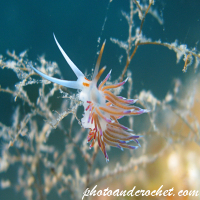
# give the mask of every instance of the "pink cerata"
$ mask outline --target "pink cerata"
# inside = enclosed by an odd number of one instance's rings
[[[79,99],[83,102],[84,110],[83,118],[81,120],[82,126],[85,128],[89,128],[90,130],[87,137],[88,142],[91,142],[90,147],[91,149],[97,139],[98,144],[105,157],[107,162],[109,161],[108,155],[106,151],[106,145],[108,145],[119,148],[123,151],[123,148],[136,149],[139,147],[127,144],[131,141],[134,141],[140,146],[138,139],[142,136],[134,135],[132,130],[124,126],[117,121],[124,116],[134,115],[138,115],[149,112],[149,110],[140,108],[132,105],[138,100],[136,99],[127,99],[123,97],[115,95],[108,90],[119,87],[125,84],[128,79],[116,84],[110,85],[105,85],[106,81],[110,78],[111,70],[102,82],[97,86],[97,83],[103,72],[105,71],[106,67],[103,67],[99,72],[99,67],[105,44],[105,41],[101,48],[97,61],[92,79],[93,80],[88,80],[84,75],[70,59],[64,51],[58,42],[54,34],[54,38],[57,45],[65,59],[78,78],[76,81],[71,81],[63,80],[51,77],[45,74],[34,68],[31,63],[28,64],[34,71],[46,79],[50,81],[66,87],[81,90],[78,94]]]

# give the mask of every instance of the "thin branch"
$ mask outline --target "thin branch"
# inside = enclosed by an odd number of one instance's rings
[[[135,45],[135,47],[130,57],[130,52],[132,44],[131,38],[132,36],[132,28],[133,12],[133,4],[131,0],[130,1],[130,17],[129,30],[129,34],[128,43],[129,45],[127,53],[127,57],[126,64],[123,71],[121,76],[120,81],[122,81],[127,70],[132,59],[136,52],[138,48],[138,46],[140,42],[139,39]],[[141,22],[139,33],[140,35],[143,27],[144,21],[149,10],[152,4],[152,3],[151,1],[146,11],[145,12],[144,16]],[[137,1],[133,1],[136,2],[137,7],[138,5]],[[140,5],[138,8],[140,8],[141,11]]]
[[[133,170],[135,165],[136,166],[137,166],[141,164],[145,163],[145,164],[154,162],[157,158],[161,156],[168,148],[170,144],[171,143],[167,143],[160,152],[152,156],[144,155],[136,159],[131,159],[129,163],[125,166],[121,167],[117,170],[115,170],[109,171],[109,173],[102,176],[98,178],[89,184],[88,187],[90,187],[97,184],[98,183],[106,179],[114,177],[118,175],[127,173],[129,171]]]
[[[86,178],[86,187],[84,188],[88,188],[90,184],[90,175],[91,169],[93,165],[97,154],[99,150],[99,148],[96,144],[93,154],[93,155],[90,161],[90,163],[88,163],[88,166]]]

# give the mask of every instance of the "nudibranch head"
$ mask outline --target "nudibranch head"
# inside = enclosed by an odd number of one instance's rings
[[[119,87],[126,83],[127,79],[119,83],[111,85],[105,85],[106,81],[110,78],[111,70],[101,83],[97,87],[97,83],[103,72],[105,71],[106,67],[103,67],[99,72],[99,67],[105,44],[105,41],[103,44],[97,60],[92,80],[88,80],[84,75],[69,58],[60,45],[54,34],[54,38],[59,49],[69,65],[77,76],[77,81],[71,81],[61,80],[56,78],[50,77],[44,74],[33,67],[31,63],[29,63],[30,67],[37,73],[46,79],[50,81],[66,87],[80,90],[79,99],[83,102],[84,110],[84,114],[81,120],[82,126],[90,129],[89,133],[87,137],[88,142],[91,142],[90,147],[91,149],[94,145],[95,141],[97,141],[99,146],[105,157],[107,162],[109,159],[106,150],[106,145],[108,145],[119,148],[123,151],[123,148],[135,149],[139,146],[134,146],[127,144],[131,141],[135,141],[139,145],[138,139],[140,136],[133,134],[131,129],[128,128],[119,123],[118,120],[124,116],[134,115],[138,115],[149,111],[132,105],[138,100],[134,99],[128,99],[115,95],[108,90]]]

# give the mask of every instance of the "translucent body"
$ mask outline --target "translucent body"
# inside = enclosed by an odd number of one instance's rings
[[[83,118],[81,119],[82,127],[91,129],[87,138],[89,143],[91,141],[90,149],[94,145],[95,141],[98,141],[99,146],[108,162],[108,157],[105,146],[110,145],[122,149],[124,148],[135,149],[139,146],[132,146],[127,144],[131,141],[135,141],[139,145],[138,138],[141,136],[133,135],[132,130],[122,125],[118,121],[118,119],[128,115],[137,115],[148,112],[148,110],[143,109],[130,105],[138,101],[134,99],[125,99],[125,98],[116,96],[109,91],[109,89],[119,87],[123,85],[127,80],[117,84],[104,86],[104,85],[110,76],[111,70],[102,82],[97,87],[97,83],[100,77],[105,70],[105,67],[99,71],[99,67],[101,59],[105,44],[105,42],[103,43],[95,68],[92,80],[88,80],[80,70],[76,66],[70,59],[64,51],[56,39],[54,34],[54,38],[61,52],[69,65],[77,76],[77,81],[72,81],[62,80],[47,76],[33,67],[31,63],[29,63],[30,67],[37,73],[46,79],[50,81],[66,87],[80,90],[79,99],[83,102],[84,110]]]

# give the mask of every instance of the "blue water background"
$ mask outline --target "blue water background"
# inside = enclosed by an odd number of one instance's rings
[[[53,31],[59,42],[72,61],[78,66],[81,71],[90,73],[96,62],[98,47],[97,39],[101,35],[101,44],[106,38],[106,45],[103,56],[101,66],[107,65],[107,72],[112,68],[112,79],[117,78],[125,65],[125,52],[110,41],[110,37],[118,38],[120,40],[126,40],[128,36],[128,26],[126,21],[121,14],[121,10],[129,13],[129,1],[125,0],[113,0],[107,12],[108,0],[87,0],[83,1],[79,0],[63,0],[57,1],[53,0],[31,1],[26,1],[0,0],[0,6],[1,10],[0,15],[0,53],[6,57],[6,50],[16,50],[16,55],[28,48],[28,59],[37,62],[38,56],[45,55],[46,60],[57,62],[61,70],[63,77],[68,80],[75,80],[76,78],[74,74],[62,56],[53,38]],[[143,31],[147,38],[152,38],[154,41],[160,39],[164,42],[174,42],[176,38],[181,43],[186,43],[190,47],[196,47],[200,49],[199,41],[200,39],[200,0],[195,0],[191,1],[185,0],[159,0],[154,6],[164,18],[164,25],[159,25],[156,19],[148,14],[144,24]],[[176,65],[176,54],[164,47],[156,46],[141,46],[138,50],[129,68],[132,72],[134,84],[133,92],[132,96],[139,93],[142,89],[151,90],[157,98],[163,99],[172,86],[173,80],[179,78],[183,80],[188,76],[181,71],[185,63],[182,61]],[[12,122],[12,114],[17,105],[9,95],[0,94],[0,121],[8,125]],[[0,83],[2,87],[9,87],[13,88],[17,79],[14,73],[7,70],[2,71],[0,68]],[[137,28],[140,25],[137,16],[134,21]],[[121,63],[117,62],[120,55],[124,56]],[[102,27],[106,16],[107,20],[103,32]],[[189,70],[193,74],[193,69]]]
[[[121,14],[121,9],[129,13],[129,1],[124,1],[114,0],[110,5],[107,15],[107,20],[103,33],[101,29],[106,15],[106,9],[108,5],[108,1],[82,1],[78,0],[70,1],[9,1],[1,1],[0,5],[2,9],[0,13],[0,39],[1,43],[0,48],[0,54],[6,55],[6,50],[15,50],[17,54],[28,48],[28,56],[30,60],[37,61],[38,56],[45,55],[46,60],[55,61],[58,63],[64,78],[72,80],[76,78],[74,74],[65,61],[57,47],[53,37],[53,31],[59,42],[74,63],[84,72],[87,70],[89,74],[96,61],[96,53],[99,49],[97,46],[97,39],[101,34],[101,44],[106,39],[106,46],[102,60],[102,66],[107,65],[107,71],[113,68],[113,78],[119,76],[125,64],[125,53],[109,40],[111,36],[120,40],[126,40],[128,36],[128,27],[124,18]],[[190,1],[185,0],[167,1],[161,0],[156,3],[154,7],[158,9],[159,13],[164,19],[164,25],[159,25],[157,21],[149,15],[146,19],[144,24],[143,33],[154,40],[160,39],[164,42],[174,42],[176,38],[181,43],[186,43],[190,47],[199,47],[200,45],[195,43],[199,42],[200,34],[200,1],[196,0]],[[176,65],[176,57],[175,53],[163,47],[155,46],[141,46],[131,63],[130,68],[133,72],[134,88],[134,93],[138,93],[142,89],[151,90],[158,98],[162,99],[166,94],[174,77],[180,77],[184,76],[181,70],[184,64]],[[13,81],[4,76],[0,78],[2,86],[12,85]],[[117,60],[121,54],[124,55],[121,65]],[[137,28],[140,24],[136,16],[134,23]]]

